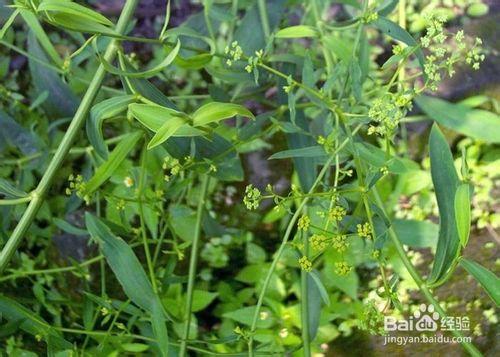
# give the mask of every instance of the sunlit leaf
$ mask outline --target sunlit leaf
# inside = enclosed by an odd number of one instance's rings
[[[254,119],[255,117],[249,110],[242,106],[237,104],[229,103],[212,102],[204,105],[194,112],[192,116],[193,120],[194,126],[205,126],[211,123],[218,122],[222,120],[230,118],[238,115]]]
[[[298,38],[313,37],[317,37],[318,35],[317,30],[314,28],[310,26],[302,25],[296,25],[298,26],[293,26],[282,29],[277,32],[275,36],[277,38]]]

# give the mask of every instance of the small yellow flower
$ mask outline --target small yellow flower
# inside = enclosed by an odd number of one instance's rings
[[[339,252],[344,252],[348,248],[349,244],[347,241],[347,236],[345,235],[335,235],[332,242],[333,247]]]
[[[357,227],[357,232],[360,237],[364,237],[368,239],[370,239],[372,238],[371,233],[371,227],[369,223],[367,222],[363,223],[365,224],[358,224]]]
[[[307,215],[303,215],[303,216],[299,218],[298,223],[297,225],[299,230],[301,230],[305,231],[309,228],[311,220],[310,219]]]
[[[299,265],[303,271],[310,272],[312,271],[312,263],[306,256],[302,256],[299,260]]]
[[[319,234],[313,234],[310,239],[313,250],[318,251],[324,250],[328,245],[328,239],[326,236]]]
[[[351,265],[350,267],[346,262],[336,262],[335,265],[335,273],[339,275],[344,276],[348,274],[352,269]]]
[[[346,209],[340,206],[334,206],[328,213],[328,218],[332,221],[341,221],[345,216],[347,212],[346,213]]]

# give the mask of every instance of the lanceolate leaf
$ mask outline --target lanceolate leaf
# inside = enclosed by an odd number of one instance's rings
[[[150,313],[152,320],[153,330],[158,341],[163,350],[163,355],[167,356],[168,342],[168,338],[166,324],[166,316],[161,302],[155,293],[149,280],[139,261],[133,251],[127,243],[120,238],[114,235],[109,228],[98,218],[87,212],[85,216],[86,226],[93,239],[98,243],[105,258],[126,294],[133,303]]]
[[[82,18],[87,20],[91,22],[97,22],[107,26],[113,26],[113,23],[105,17],[99,13],[81,5],[74,2],[69,1],[51,0],[44,0],[37,8],[38,11],[46,11],[50,13],[54,12],[59,13],[63,13]]]
[[[73,31],[87,33],[108,35],[114,37],[122,37],[114,29],[102,24],[102,23],[95,21],[90,21],[84,16],[78,16],[73,14],[65,13],[53,13],[46,21],[55,26],[61,27]]]
[[[102,131],[102,124],[104,120],[116,116],[127,109],[128,105],[136,100],[134,95],[125,95],[123,96],[114,97],[103,101],[96,105],[91,109],[90,116],[86,123],[86,130],[89,141],[94,148],[97,154],[103,158],[106,159],[108,155],[108,149],[104,141]]]
[[[170,138],[179,128],[185,124],[185,120],[183,118],[174,116],[167,120],[158,130],[154,136],[148,144],[148,149],[151,149],[161,144]]]
[[[459,234],[460,240],[462,247],[466,246],[469,238],[471,222],[471,212],[470,205],[471,207],[470,187],[468,183],[462,183],[457,189],[455,196],[454,205],[458,234]]]
[[[438,281],[452,266],[457,258],[460,247],[460,240],[457,228],[454,205],[455,199],[455,194],[460,183],[455,169],[452,155],[445,138],[436,124],[431,131],[429,143],[430,149],[430,153],[431,173],[438,205],[440,218],[440,229],[433,267],[429,280],[432,284]]]
[[[491,112],[477,109],[473,109],[467,106],[459,104],[453,104],[441,99],[421,95],[415,100],[419,107],[432,119],[440,124],[456,131],[464,135],[483,141],[490,143],[500,143],[500,136],[498,133],[500,126],[500,116]]]
[[[459,261],[463,268],[477,280],[482,286],[491,298],[495,303],[497,307],[500,306],[500,279],[493,273],[479,264],[473,261],[463,258]]]
[[[211,123],[216,122],[233,117],[236,115],[240,115],[246,117],[254,119],[254,116],[249,110],[242,106],[237,104],[229,103],[212,102],[204,105],[194,112],[193,116],[192,114],[194,126],[204,126]]]
[[[107,181],[120,165],[129,153],[134,147],[138,140],[142,137],[143,133],[139,131],[137,131],[127,135],[115,148],[104,163],[97,169],[94,175],[85,185],[84,195],[88,195],[92,193],[106,181]]]
[[[157,105],[141,104],[134,103],[129,105],[129,109],[131,114],[142,124],[150,130],[155,132],[169,119],[175,116],[181,116],[186,115],[176,110],[161,106]]]
[[[418,47],[419,45],[413,37],[404,29],[397,24],[388,19],[384,17],[379,17],[375,22],[374,20],[374,25],[384,33],[389,36],[396,40],[403,42],[407,45],[413,47]],[[423,70],[424,67],[425,60],[423,52],[421,48],[417,48],[414,52]]]
[[[304,25],[296,25],[298,26],[293,26],[282,29],[277,32],[275,36],[277,38],[296,38],[313,37],[317,37],[318,35],[317,31],[313,27]]]
[[[12,185],[11,183],[6,180],[2,178],[0,178],[0,194],[4,195],[9,198],[13,198],[26,197],[28,194]]]

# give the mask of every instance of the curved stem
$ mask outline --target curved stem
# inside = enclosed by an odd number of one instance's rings
[[[31,201],[12,234],[0,253],[0,274],[3,272],[22,240],[33,221],[44,200],[44,197],[51,186],[54,179],[71,147],[76,136],[79,132],[88,114],[94,100],[97,95],[100,88],[106,72],[101,64],[96,71],[92,80],[57,150],[39,184],[33,192]],[[116,30],[119,34],[124,32],[132,17],[139,0],[128,0],[125,4],[116,26]],[[104,56],[108,62],[113,60],[117,50],[117,44],[116,40],[112,40],[107,48]]]
[[[179,357],[186,357],[187,343],[189,336],[193,298],[194,286],[196,271],[198,249],[201,232],[201,223],[206,194],[209,181],[209,176],[205,174],[202,180],[200,198],[198,203],[197,212],[195,233],[191,249],[189,269],[186,301],[186,305],[184,313],[184,329],[180,347]]]

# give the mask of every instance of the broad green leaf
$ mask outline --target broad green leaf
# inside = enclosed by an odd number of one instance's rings
[[[103,101],[92,107],[89,118],[86,122],[86,132],[90,143],[93,147],[98,155],[104,159],[108,158],[108,149],[104,141],[102,131],[102,125],[104,120],[114,117],[126,110],[129,104],[134,102],[137,98],[133,95],[125,95],[123,96],[113,97]]]
[[[497,307],[500,305],[500,279],[493,273],[479,264],[473,261],[463,258],[459,261],[463,268],[477,280],[495,303]]]
[[[85,19],[91,22],[97,22],[107,26],[113,26],[113,23],[105,17],[99,13],[95,11],[74,2],[69,1],[51,0],[44,0],[37,8],[38,11],[42,11],[64,13]],[[49,17],[53,15],[50,13]]]
[[[72,344],[64,339],[60,333],[56,330],[47,322],[32,311],[23,306],[16,301],[2,295],[0,295],[0,316],[10,321],[21,321],[19,328],[28,333],[34,336],[39,335],[43,337],[47,343],[51,343],[54,347],[60,350],[65,349],[72,348]]]
[[[275,36],[277,38],[298,38],[313,37],[317,37],[318,35],[316,29],[310,26],[302,25],[296,25],[298,26],[293,26],[282,29],[277,32]]]
[[[429,278],[430,283],[435,283],[448,272],[453,265],[458,256],[460,247],[460,240],[457,229],[454,204],[455,200],[455,194],[460,183],[455,169],[452,155],[447,142],[444,136],[436,124],[432,128],[429,141],[431,174],[439,209],[440,223],[440,228],[438,241],[433,265],[431,274]]]
[[[212,102],[204,105],[194,112],[192,116],[194,126],[205,126],[209,124],[233,117],[236,115],[247,117],[254,119],[254,116],[249,110],[242,106],[237,104],[229,103]]]
[[[249,326],[251,325],[256,307],[254,306],[249,306],[238,309],[234,311],[224,313],[222,317],[231,319],[239,323]],[[269,317],[263,320],[258,318],[257,322],[257,328],[270,328],[273,324],[276,319]],[[264,308],[259,311],[264,312],[268,312],[271,317],[273,313]]]
[[[164,59],[157,65],[152,68],[142,71],[128,71],[117,68],[107,61],[102,56],[98,56],[99,60],[106,70],[108,72],[113,74],[127,77],[138,78],[149,78],[154,76],[162,71],[173,62],[177,55],[179,51],[181,43],[178,40],[176,45]]]
[[[439,230],[439,226],[432,222],[426,221],[395,219],[392,223],[393,228],[403,244],[416,248],[423,248],[428,247],[435,248],[438,240]]]
[[[392,38],[402,42],[411,47],[416,47],[415,54],[417,58],[422,69],[424,69],[425,58],[422,50],[416,40],[404,29],[397,24],[388,19],[384,17],[380,17],[372,23],[384,33]]]
[[[83,195],[89,195],[99,188],[105,181],[107,181],[120,165],[144,133],[137,131],[129,134],[116,146],[107,159],[101,166],[99,166],[94,175],[85,185]]]
[[[177,116],[183,116],[183,113],[173,109],[157,105],[143,104],[133,103],[128,106],[130,113],[142,124],[150,130],[155,132],[159,130],[164,123],[171,118]]]
[[[441,99],[422,95],[414,99],[419,107],[432,119],[442,125],[472,138],[490,143],[500,143],[500,134],[498,134],[500,126],[500,116],[486,110],[472,109],[464,105],[458,104],[453,104]]]
[[[193,295],[193,301],[192,312],[195,312],[200,311],[204,309],[213,302],[218,295],[219,294],[215,292],[211,292],[203,290],[195,289]]]
[[[153,137],[148,144],[147,149],[151,149],[161,144],[170,138],[179,128],[185,124],[185,120],[180,117],[173,116],[165,121],[163,125],[161,126]]]
[[[2,178],[0,178],[0,193],[8,198],[19,198],[28,196],[28,195],[25,191],[20,190],[6,180]]]
[[[106,260],[123,289],[125,293],[133,303],[150,313],[153,331],[160,347],[163,356],[167,356],[168,352],[168,339],[166,323],[166,314],[160,300],[153,290],[152,286],[143,268],[130,246],[122,239],[114,235],[109,228],[98,218],[86,211],[85,218],[86,226],[93,239],[97,242]]]
[[[468,183],[463,183],[459,185],[455,194],[454,207],[456,219],[457,228],[461,243],[462,247],[466,246],[469,238],[471,223],[471,207],[470,187]]]
[[[303,148],[286,150],[278,152],[270,156],[267,160],[292,158],[297,157],[301,158],[322,157],[326,157],[326,152],[322,146],[317,145],[315,146],[305,147]]]

